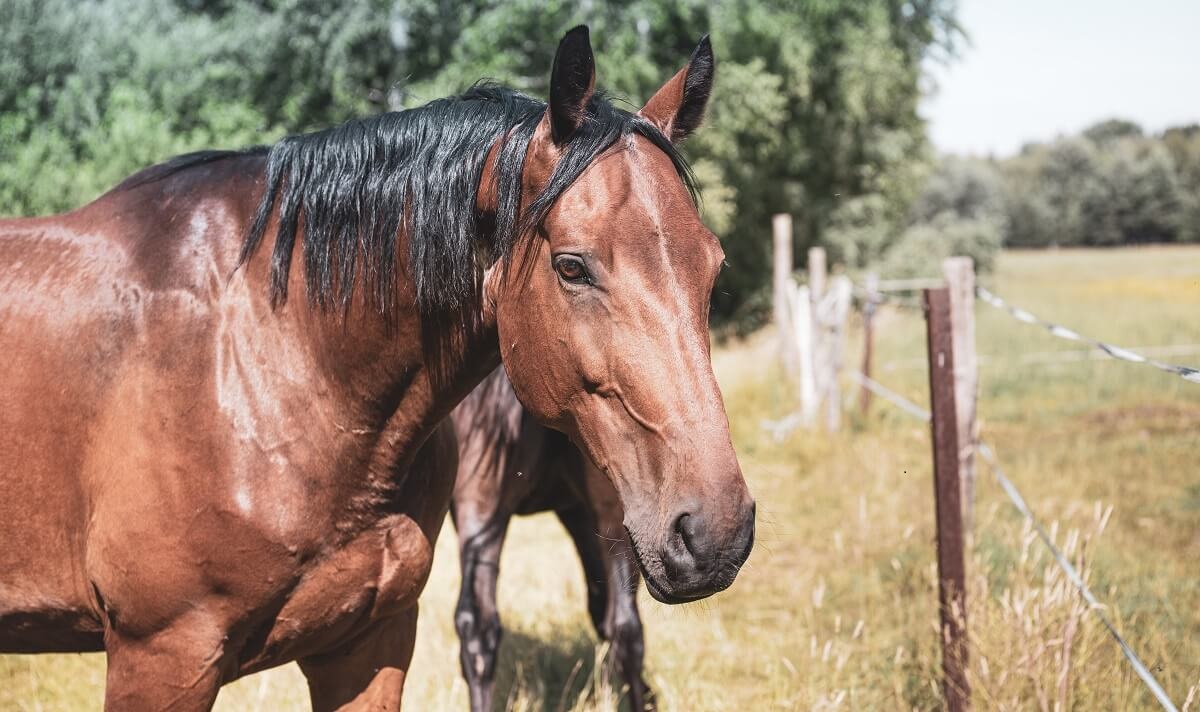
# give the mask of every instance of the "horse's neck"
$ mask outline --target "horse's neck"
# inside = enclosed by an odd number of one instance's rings
[[[417,456],[448,414],[500,361],[494,328],[479,329],[468,339],[445,339],[434,349],[422,343],[420,322],[407,309],[390,324],[375,331],[362,322],[339,323],[316,314],[280,314],[286,319],[308,320],[302,335],[312,356],[308,363],[320,365],[306,396],[296,434],[303,438],[311,460],[321,464],[297,474],[323,482],[319,489],[333,493],[319,508],[327,510],[337,531],[347,534],[362,531],[399,506],[410,506],[425,493],[414,483],[447,476],[444,472],[416,472],[412,469],[429,461]]]
[[[367,476],[373,482],[385,482],[409,467],[421,446],[447,414],[500,362],[494,315],[482,313],[470,330],[461,329],[462,319],[449,318],[435,329],[423,322],[410,285],[399,285],[386,318],[365,297],[365,286],[345,314],[307,305],[305,273],[298,263],[288,272],[288,300],[282,309],[272,311],[267,300],[272,250],[259,249],[238,272],[254,305],[251,330],[268,320],[278,320],[276,329],[267,337],[277,343],[266,347],[274,354],[296,346],[296,359],[284,356],[284,362],[304,362],[305,374],[297,374],[305,401],[304,414],[323,442],[329,442],[340,450],[339,464],[361,472],[330,473],[337,478]],[[407,256],[409,249],[405,236],[401,233],[397,253]],[[260,196],[252,190],[246,199],[256,203]],[[271,221],[265,234],[274,235],[276,225]]]
[[[341,408],[351,410],[356,428],[404,430],[403,449],[412,443],[411,432],[421,442],[463,397],[500,363],[494,313],[481,309],[470,320],[461,315],[444,317],[437,325],[423,320],[410,284],[399,284],[385,316],[366,296],[366,285],[361,285],[347,310],[321,308],[308,303],[305,270],[295,264],[287,274],[287,301],[281,309],[270,308],[268,298],[272,250],[260,248],[238,272],[254,304],[255,323],[279,319],[277,333],[269,338],[299,345],[303,359],[315,369],[311,376],[330,385]],[[402,233],[396,249],[401,256],[409,253],[406,236]],[[268,224],[267,235],[274,234],[275,223]],[[402,270],[397,279],[408,278]],[[473,322],[464,328],[464,320]]]
[[[458,332],[451,338],[424,330],[414,317],[402,319],[381,335],[359,340],[340,333],[341,342],[358,353],[345,353],[342,363],[352,365],[356,372],[343,375],[355,390],[352,397],[372,406],[366,415],[377,420],[367,427],[378,428],[381,435],[371,456],[369,469],[374,477],[387,477],[408,466],[424,441],[459,402],[499,365],[499,349],[494,323],[477,324],[467,333]]]

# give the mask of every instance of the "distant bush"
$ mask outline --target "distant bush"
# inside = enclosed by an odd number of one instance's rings
[[[864,267],[878,261],[897,238],[897,230],[889,215],[889,208],[883,195],[874,193],[845,200],[831,215],[829,226],[825,230],[824,242],[832,261],[852,267]]]
[[[1005,208],[1009,222],[1004,244],[1025,247],[1064,246],[1108,246],[1157,242],[1193,241],[1200,238],[1200,206],[1200,133],[1195,126],[1171,129],[1158,136],[1146,136],[1135,123],[1111,119],[1089,128],[1080,135],[1025,147],[1020,155],[998,162],[1005,188]]]
[[[920,277],[940,274],[942,259],[953,256],[968,256],[974,259],[977,272],[989,272],[994,265],[995,257],[1002,247],[1003,235],[1002,223],[994,217],[964,218],[945,211],[929,221],[911,225],[884,256],[880,264],[881,273],[894,278]]]
[[[1136,123],[1114,119],[1095,124],[1078,135],[1026,146],[1014,157],[997,160],[944,156],[925,175],[902,224],[896,224],[882,195],[869,194],[848,199],[831,214],[823,239],[833,258],[852,269],[870,266],[891,277],[937,275],[941,259],[953,255],[971,255],[980,271],[988,271],[1001,247],[1098,246],[1200,241],[1200,125],[1172,128],[1157,136],[1147,136]]]
[[[825,242],[833,260],[853,269],[871,267],[890,277],[912,277],[939,274],[941,260],[948,256],[963,255],[974,257],[978,270],[989,271],[1002,244],[1008,223],[1002,180],[994,166],[985,161],[948,157],[939,162],[925,177],[902,222],[898,224],[889,217],[890,207],[881,195],[867,195],[847,200],[833,215],[825,234]]]

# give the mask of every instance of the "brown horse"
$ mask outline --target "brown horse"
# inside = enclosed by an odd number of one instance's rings
[[[492,710],[495,664],[502,633],[496,601],[500,554],[511,516],[553,510],[571,536],[584,569],[590,617],[600,638],[610,642],[609,658],[628,686],[631,710],[645,711],[651,692],[642,677],[644,643],[636,596],[639,577],[623,525],[623,509],[613,485],[561,433],[543,427],[525,412],[501,369],[496,370],[454,410],[451,417],[460,447],[457,478],[451,508],[460,541],[461,590],[454,620],[461,644],[461,667],[470,689],[471,709],[476,712]]]
[[[437,425],[501,361],[532,415],[573,438],[614,484],[648,589],[661,601],[678,602],[707,596],[730,585],[752,544],[753,504],[736,461],[709,356],[706,310],[723,253],[688,196],[686,167],[673,145],[698,127],[715,68],[708,43],[636,114],[620,111],[594,92],[594,63],[585,27],[565,35],[553,63],[548,104],[490,85],[424,106],[283,140],[269,149],[194,153],[143,171],[81,209],[57,216],[0,223],[0,651],[106,651],[108,709],[208,709],[224,682],[296,659],[309,680],[314,708],[396,708],[412,654],[417,602],[452,490],[452,477],[429,463],[454,461],[452,436]]]

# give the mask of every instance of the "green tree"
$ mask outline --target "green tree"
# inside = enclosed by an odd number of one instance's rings
[[[235,147],[272,140],[286,132],[326,125],[383,107],[387,88],[396,70],[396,52],[389,39],[390,2],[359,0],[334,4],[306,0],[161,3],[156,0],[105,0],[97,3],[68,0],[0,0],[0,117],[0,214],[30,214],[64,210],[86,201],[139,168],[178,153],[205,147]]]
[[[1188,242],[1200,242],[1200,124],[1192,124],[1187,126],[1171,128],[1164,132],[1162,140],[1164,146],[1170,155],[1176,172],[1181,202],[1178,223],[1180,240]]]
[[[875,258],[900,236],[930,161],[923,123],[916,111],[925,60],[952,54],[959,32],[954,22],[955,0],[565,0],[341,0],[0,0],[0,214],[44,213],[78,205],[145,164],[200,147],[237,147],[383,110],[410,106],[463,89],[480,79],[494,79],[543,96],[557,36],[581,21],[592,26],[601,86],[637,107],[684,62],[700,36],[711,31],[718,60],[718,78],[706,127],[686,147],[704,191],[704,216],[723,238],[729,263],[715,297],[718,318],[734,316],[768,280],[770,214],[781,210],[798,214],[797,247],[823,241],[831,226],[857,225],[873,236],[859,240]]]

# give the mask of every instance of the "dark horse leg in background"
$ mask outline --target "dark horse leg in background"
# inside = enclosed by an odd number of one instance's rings
[[[462,578],[459,598],[455,613],[455,625],[460,641],[460,659],[463,676],[468,681],[471,709],[488,711],[492,709],[495,668],[501,633],[496,594],[500,555],[509,517],[497,517],[491,523],[484,519],[480,527],[477,520],[467,524],[460,521],[462,517],[456,516],[460,540],[460,557]]]
[[[563,437],[537,425],[523,413],[501,371],[489,378],[452,415],[460,438],[460,462],[452,509],[459,537],[462,583],[454,622],[460,638],[462,672],[469,685],[472,711],[483,712],[492,709],[495,667],[502,632],[496,601],[499,558],[511,516],[553,510],[572,537],[584,569],[590,617],[601,639],[611,641],[609,660],[629,686],[631,709],[643,710],[650,699],[649,689],[641,677],[644,645],[636,601],[638,574],[624,530],[622,508],[613,486]]]
[[[512,462],[522,429],[523,412],[501,370],[496,370],[452,412],[451,420],[459,437],[459,464],[451,510],[460,545],[461,587],[455,614],[455,627],[460,640],[460,659],[463,676],[468,681],[471,710],[491,710],[495,667],[501,632],[496,600],[496,587],[500,554],[509,521],[532,478],[516,478],[512,484],[504,486],[504,475],[522,472]]]
[[[575,471],[586,474],[580,499],[575,506],[557,510],[556,514],[573,539],[583,567],[587,583],[589,612],[599,636],[610,643],[609,662],[629,688],[630,709],[638,712],[654,708],[653,692],[642,677],[644,653],[644,635],[637,603],[637,589],[640,578],[623,525],[623,511],[615,491],[601,472],[578,453],[579,468]],[[572,473],[561,473],[567,478]]]

